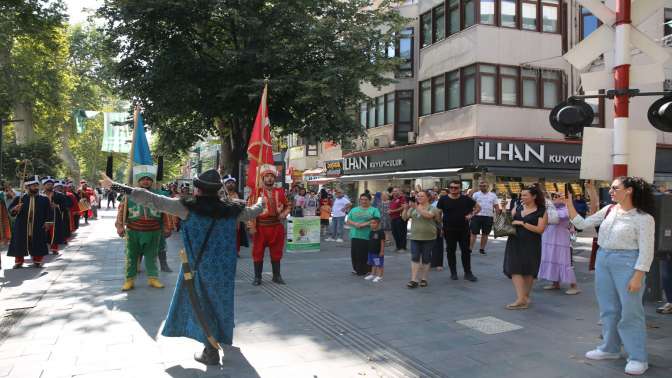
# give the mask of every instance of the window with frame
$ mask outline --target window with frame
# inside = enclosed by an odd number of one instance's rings
[[[436,6],[432,11],[433,17],[432,28],[433,26],[432,38],[432,42],[435,43],[444,39],[445,37],[446,26],[445,17],[445,10],[444,5]]]
[[[432,12],[430,11],[425,13],[420,16],[420,38],[421,48],[429,46],[432,42]]]
[[[396,55],[403,60],[399,67],[397,74],[397,77],[404,78],[408,78],[413,77],[413,40],[414,28],[406,28],[400,32],[400,35],[397,42],[397,48]]]
[[[542,32],[557,33],[559,30],[559,24],[560,4],[560,0],[541,0],[542,26]]]
[[[447,103],[448,109],[453,109],[461,107],[460,84],[460,70],[455,70],[447,73],[447,95],[448,99]]]
[[[539,104],[538,97],[539,80],[537,71],[532,69],[527,69],[523,68],[521,71],[522,99],[522,107],[538,107]]]
[[[368,108],[367,103],[361,103],[360,106],[360,113],[359,111],[360,117],[360,124],[363,129],[366,129],[367,127],[368,114],[367,111]]]
[[[500,15],[500,26],[510,28],[517,28],[517,0],[500,0],[500,7],[499,11]]]
[[[368,104],[368,119],[367,124],[369,128],[371,128],[375,127],[376,121],[376,113],[375,102],[374,104],[373,102]]]
[[[431,80],[428,79],[420,82],[419,85],[419,110],[420,116],[423,116],[431,114],[432,107],[431,106],[431,97],[432,95]]]
[[[462,102],[463,106],[471,105],[476,103],[476,65],[472,65],[466,67],[462,69],[462,81],[463,85],[462,90]]]
[[[500,101],[501,105],[512,106],[517,106],[518,104],[519,71],[518,67],[500,66],[499,70],[500,78]]]
[[[496,0],[480,0],[479,8],[480,12],[480,23],[487,25],[496,25]]]
[[[463,29],[473,26],[476,22],[476,0],[462,0],[462,9]]]
[[[445,75],[439,75],[432,79],[432,113],[443,112],[445,109],[445,103],[446,99],[445,94]]]
[[[383,126],[385,123],[385,100],[384,96],[380,96],[376,98],[376,126]]]
[[[395,98],[394,93],[390,93],[385,95],[386,102],[385,115],[385,124],[391,124],[394,122],[395,106]]]
[[[521,11],[522,17],[521,28],[526,30],[538,31],[537,8],[537,0],[520,0],[521,6]]]
[[[664,45],[667,46],[672,46],[672,43],[670,43],[670,39],[672,39],[672,8],[664,8],[664,16],[663,37]]]
[[[456,33],[461,30],[460,14],[460,0],[447,0],[448,10],[448,34],[451,35]]]
[[[497,66],[486,64],[478,64],[479,76],[479,86],[480,90],[479,99],[479,103],[488,104],[497,104]]]
[[[548,71],[546,70],[541,72],[542,84],[542,99],[543,97],[542,107],[545,108],[551,109],[557,105],[560,102],[561,94],[562,81],[560,72],[556,71]]]
[[[413,91],[397,91],[395,96],[396,102],[396,115],[394,131],[394,140],[402,142],[408,142],[408,132],[413,131]]]

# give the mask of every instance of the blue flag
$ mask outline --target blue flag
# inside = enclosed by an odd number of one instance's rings
[[[145,134],[144,123],[142,113],[138,113],[137,130],[135,134],[134,148],[133,165],[153,165],[153,162],[147,139]]]

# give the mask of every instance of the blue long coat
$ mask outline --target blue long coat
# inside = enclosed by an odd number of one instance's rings
[[[234,290],[237,259],[236,250],[236,231],[237,221],[235,217],[218,219],[212,231],[193,281],[212,336],[222,345],[232,345],[234,323]],[[162,333],[165,337],[187,337],[205,344],[207,340],[192,309],[187,289],[184,285],[183,273],[181,269]],[[196,260],[196,255],[202,244],[213,218],[201,216],[191,212],[186,220],[182,220],[181,227],[182,238],[192,270]]]
[[[33,226],[33,237],[31,243],[31,249],[27,244],[27,238],[28,226],[27,226],[30,195],[25,193],[22,198],[22,206],[16,218],[12,231],[12,236],[8,250],[8,255],[13,257],[30,255],[33,256],[44,256],[48,254],[48,249],[47,245],[48,241],[47,233],[44,229],[44,223],[53,219],[50,202],[47,197],[40,195],[35,195],[35,210]],[[20,196],[16,196],[7,210],[11,212],[18,204]]]

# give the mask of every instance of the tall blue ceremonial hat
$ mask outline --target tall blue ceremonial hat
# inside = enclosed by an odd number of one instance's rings
[[[49,176],[47,176],[42,178],[41,182],[43,185],[50,182],[54,184],[56,183],[56,181],[53,177]]]
[[[222,182],[225,184],[230,181],[237,182],[237,179],[231,175],[229,174],[224,177],[223,176]]]
[[[35,184],[40,184],[40,180],[39,176],[35,175],[36,176],[29,176],[25,178],[24,182],[24,186],[29,186]]]

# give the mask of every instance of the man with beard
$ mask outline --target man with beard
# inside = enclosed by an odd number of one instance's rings
[[[235,235],[237,224],[255,218],[263,209],[262,198],[252,207],[247,208],[242,204],[220,199],[218,193],[222,185],[221,178],[217,170],[208,170],[194,179],[194,197],[170,198],[152,193],[147,190],[127,187],[113,182],[104,175],[100,185],[124,194],[134,203],[177,216],[182,220],[181,232],[185,250],[181,252],[183,263],[161,335],[168,337],[187,337],[203,343],[205,347],[203,351],[194,356],[195,360],[207,365],[219,365],[219,345],[232,345],[234,318],[234,294],[237,259],[235,253]]]
[[[143,255],[148,279],[148,285],[155,288],[163,288],[164,286],[158,278],[157,260],[163,228],[168,223],[162,220],[162,214],[152,208],[141,205],[130,199],[120,204],[115,225],[119,236],[122,237],[126,236],[126,278],[121,290],[126,291],[133,289],[138,270],[138,263]],[[157,166],[145,165],[133,166],[133,180],[143,189],[151,191],[156,175]]]
[[[57,255],[59,250],[59,244],[64,244],[65,240],[65,233],[62,212],[66,211],[68,206],[65,204],[70,201],[66,196],[54,190],[56,182],[50,175],[42,179],[43,191],[43,195],[49,199],[52,208],[50,217],[53,222],[53,227],[50,228],[48,234],[51,253]]]
[[[262,185],[250,198],[250,202],[259,198],[263,198],[266,205],[261,215],[249,222],[248,227],[250,233],[253,237],[252,257],[253,257],[255,277],[252,285],[259,286],[262,281],[263,262],[265,249],[269,247],[273,276],[272,281],[278,284],[285,284],[280,273],[280,262],[282,258],[286,234],[282,222],[287,216],[291,210],[283,189],[274,187],[277,175],[275,167],[269,164],[265,164],[260,167],[259,174],[262,178]]]
[[[27,192],[21,196],[15,197],[9,207],[10,213],[16,216],[13,232],[8,251],[8,256],[15,257],[15,262],[14,269],[18,269],[23,267],[24,259],[26,255],[32,256],[33,263],[32,266],[38,268],[42,266],[43,257],[48,254],[47,241],[47,235],[46,230],[50,227],[47,223],[51,216],[50,212],[51,208],[49,199],[39,194],[39,176],[34,176],[26,179],[24,183]]]

